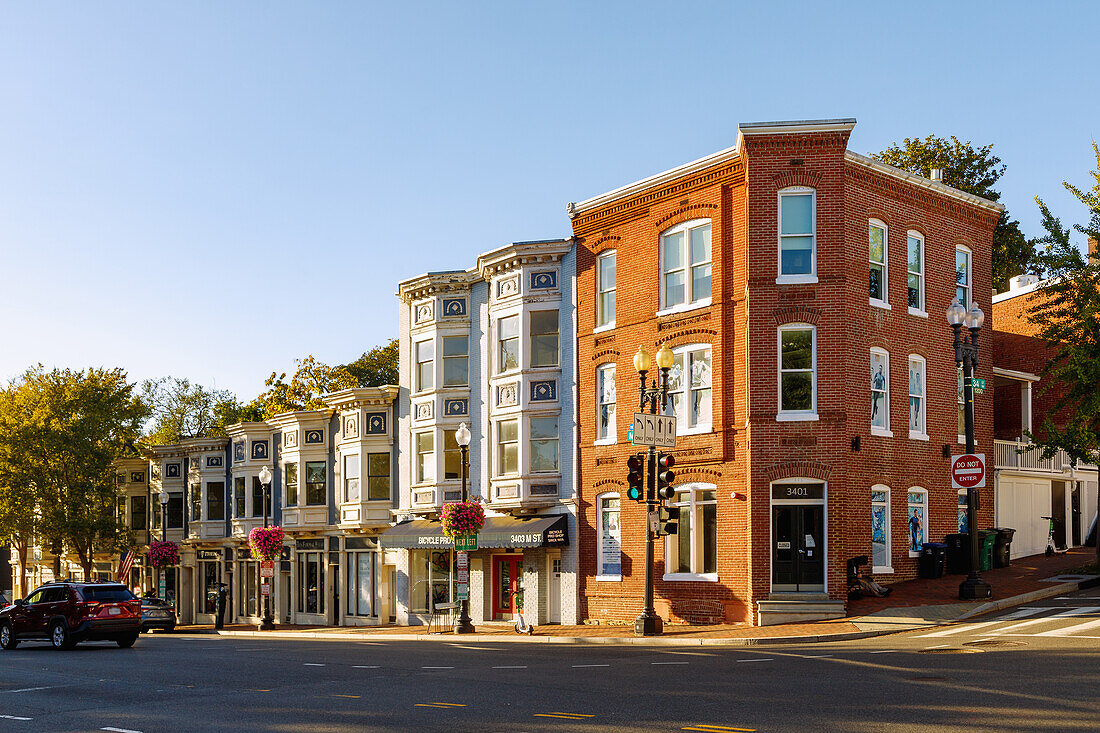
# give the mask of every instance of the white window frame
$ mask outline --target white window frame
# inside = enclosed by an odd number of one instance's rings
[[[880,228],[883,233],[883,259],[881,263],[870,260],[870,252],[868,251],[869,268],[876,265],[881,266],[882,270],[881,286],[883,298],[876,298],[869,295],[869,301],[870,305],[886,309],[890,309],[888,288],[889,280],[888,272],[889,268],[889,228],[882,220],[872,218],[868,222],[868,228],[869,236],[871,227]]]
[[[872,546],[872,572],[876,574],[888,574],[894,572],[892,565],[892,520],[890,487],[882,484],[876,484],[871,487],[871,492],[884,492],[886,497],[884,502],[876,501],[872,498],[871,504],[873,517],[873,508],[878,507],[885,508],[885,542],[888,565],[874,565],[874,551]],[[873,524],[872,526],[872,540],[873,538]]]
[[[436,437],[433,430],[413,433],[413,449],[414,453],[413,476],[413,485],[420,485],[434,483],[437,470],[435,454]],[[431,451],[421,451],[420,438],[427,435],[431,440]]]
[[[430,338],[414,342],[413,346],[415,369],[414,377],[415,383],[415,393],[427,392],[433,390],[435,382],[434,377],[435,368],[434,364],[435,354],[435,346],[434,339]],[[431,353],[428,359],[422,360],[421,347],[426,347],[430,349]],[[431,384],[424,386],[425,365],[427,368],[427,373],[431,380]]]
[[[922,529],[922,535],[921,546],[929,541],[930,531],[929,494],[927,490],[922,487],[913,486],[907,489],[906,498],[906,546],[909,558],[915,558],[920,556],[920,552],[915,552],[911,550],[911,539],[912,535],[909,523],[909,509],[916,506],[923,507],[923,513],[924,521]],[[910,501],[910,494],[919,493],[923,498],[921,503],[915,503]]]
[[[877,347],[872,347],[869,354],[882,356],[885,364],[885,384],[881,391],[883,395],[883,407],[885,418],[885,422],[884,426],[870,425],[870,434],[885,437],[893,437],[893,433],[891,429],[890,414],[890,357],[889,352],[884,349]],[[873,381],[869,386],[873,397]],[[870,379],[874,379],[873,373]]]
[[[927,410],[928,406],[927,387],[927,360],[919,354],[909,354],[908,361],[909,427],[909,439],[928,441],[930,437],[927,433]],[[913,422],[912,401],[915,397],[920,400],[920,422],[918,429],[914,429]],[[920,374],[919,395],[913,392],[913,364],[920,364]]]
[[[792,284],[817,283],[816,258],[817,253],[816,238],[816,220],[817,216],[816,189],[808,187],[795,186],[782,189],[777,194],[777,273],[776,284]],[[806,236],[805,234],[791,235],[782,235],[782,200],[785,195],[811,195],[811,230],[809,235],[811,239],[810,274],[783,274],[782,269],[783,240],[785,236]]]
[[[596,496],[596,506],[597,514],[596,521],[597,533],[596,574],[594,580],[599,581],[618,582],[622,580],[621,568],[622,560],[622,499],[620,493],[603,493]],[[603,520],[605,512],[615,511],[619,516],[619,542],[620,574],[608,574],[602,572],[604,568],[602,560],[605,550],[604,543]],[[603,504],[605,500],[615,500],[619,502],[618,506],[605,508]]]
[[[343,453],[341,459],[342,477],[342,503],[360,503],[363,499],[362,495],[363,483],[361,479],[362,469],[362,464],[361,457],[359,452]],[[350,458],[355,458],[358,468],[356,475],[352,476],[348,469],[348,462]],[[356,498],[353,499],[349,498],[349,489],[351,480],[356,482]]]
[[[925,279],[926,240],[923,234],[915,230],[908,230],[906,245],[906,302],[908,306],[908,314],[927,318],[925,300],[926,296]],[[911,270],[911,264],[909,260],[909,239],[917,239],[920,243],[920,254],[919,271]],[[909,304],[908,292],[909,288],[908,282],[910,276],[916,276],[919,282],[918,293],[919,306],[915,307]]]
[[[528,368],[533,369],[559,369],[561,365],[561,314],[558,308],[528,311],[526,316],[527,328],[527,354]],[[550,336],[549,332],[537,334],[533,331],[532,318],[537,314],[544,314],[553,312],[555,329],[553,333],[556,343],[554,350],[554,362],[550,363],[537,365],[533,364],[536,353],[534,341],[536,336],[545,337]]]
[[[468,334],[460,333],[453,334],[443,334],[441,337],[441,350],[442,374],[441,387],[446,388],[450,387],[457,388],[469,387],[469,355],[470,339]],[[460,361],[465,363],[466,377],[465,381],[461,383],[449,384],[447,380],[448,374],[448,366]],[[462,354],[452,355],[447,355],[447,342],[451,339],[465,339],[466,343],[466,349]]]
[[[677,416],[677,435],[701,434],[712,432],[714,417],[714,398],[716,390],[714,382],[714,353],[712,344],[706,343],[696,343],[676,347],[671,349],[675,357],[683,358],[683,375],[681,381],[681,388],[674,392],[670,387],[669,394],[670,398],[665,414]],[[691,354],[698,351],[705,351],[709,353],[711,366],[710,383],[709,389],[710,393],[710,420],[690,426],[690,416],[692,388],[691,383]],[[672,401],[670,397],[674,394],[678,394],[683,405],[683,419],[672,411]]]
[[[679,506],[682,518],[686,512],[691,516],[689,521],[691,533],[689,566],[694,570],[690,572],[664,572],[663,581],[687,581],[718,582],[719,578],[717,570],[721,545],[718,541],[718,533],[717,522],[715,528],[715,572],[707,573],[694,571],[702,565],[702,543],[704,538],[697,536],[696,531],[700,526],[701,506],[714,505],[717,512],[717,486],[713,484],[697,483],[688,483],[673,487],[677,493],[687,492],[689,496],[687,502],[679,501],[675,498],[669,502],[669,506]],[[679,540],[679,534],[667,536],[665,542],[666,570],[671,564],[675,545]],[[697,499],[696,496],[706,491],[713,491],[716,499],[703,501]]]
[[[957,402],[956,423],[959,430],[956,441],[960,444],[966,444],[966,438],[964,430],[965,422],[965,417],[964,413],[965,407],[965,396],[963,371],[962,366],[958,366],[956,370],[957,380],[956,379],[957,394],[956,392]]]
[[[712,304],[714,278],[713,280],[714,244],[713,239],[714,229],[712,220],[708,218],[699,218],[683,222],[661,232],[658,238],[658,247],[660,267],[659,284],[660,309],[657,316],[705,307]],[[666,301],[665,286],[666,269],[664,253],[664,237],[683,232],[684,237],[681,249],[682,267],[684,274],[684,302],[671,304]],[[709,226],[711,237],[709,250],[709,259],[695,263],[690,260],[690,232],[703,226]],[[695,299],[693,289],[692,268],[706,265],[710,266],[711,295],[703,298]]]
[[[957,505],[956,521],[957,531],[960,533],[964,532],[962,526],[962,522],[966,514],[968,503],[967,489],[959,489],[957,493],[956,501]]]
[[[968,311],[971,305],[973,297],[973,253],[968,247],[961,245],[955,245],[956,258],[954,268],[955,274],[954,278],[955,282],[955,295],[952,297],[957,297],[958,288],[963,287],[966,291],[966,302],[959,301]],[[964,285],[960,285],[957,280],[958,265],[957,264],[959,252],[967,254],[967,281]]]
[[[593,444],[600,445],[608,445],[617,443],[617,398],[616,363],[603,363],[596,368],[596,393],[595,397],[596,407],[596,438]],[[604,381],[608,373],[610,373],[612,382],[615,386],[611,394],[612,399],[604,402]],[[602,421],[602,412],[606,406],[610,411],[610,419],[606,434],[602,433],[603,428]]]
[[[816,361],[817,347],[816,326],[805,323],[790,323],[781,325],[777,329],[776,353],[777,359],[777,413],[776,420],[781,422],[792,421],[815,421],[819,419],[817,412]],[[799,411],[782,409],[782,379],[784,371],[782,365],[782,336],[784,332],[793,330],[810,330],[812,340],[811,369],[811,380],[812,390],[811,409]],[[801,372],[805,370],[793,370]]]
[[[542,475],[557,474],[561,472],[561,422],[559,414],[538,414],[528,416],[526,441],[527,453],[527,465],[528,473]],[[535,443],[554,443],[556,450],[555,466],[551,469],[536,469],[532,463],[536,454]],[[554,435],[535,438],[533,424],[537,420],[554,420],[555,430]]]
[[[499,375],[520,370],[523,362],[522,343],[522,314],[517,312],[498,316],[494,326],[496,345],[495,351],[496,363],[495,374]],[[515,342],[515,348],[516,366],[506,369],[503,360],[505,342]],[[503,339],[503,326],[506,321],[515,318],[516,329],[515,336]]]
[[[611,309],[611,314],[604,312],[603,303],[603,296],[610,294],[617,297],[616,287],[614,283],[608,288],[602,279],[603,263],[610,260],[614,279],[617,284],[617,251],[613,249],[601,253],[597,256],[595,272],[596,278],[596,331],[611,329],[615,327],[617,302]]]
[[[522,459],[520,455],[521,427],[518,417],[497,420],[494,425],[495,431],[494,449],[496,454],[493,464],[493,477],[509,477],[518,476],[521,472],[521,463]],[[503,467],[504,449],[505,445],[515,445],[516,457],[515,470],[511,472],[504,472]],[[502,434],[502,427],[506,424],[515,424],[515,439],[505,442],[501,440]]]

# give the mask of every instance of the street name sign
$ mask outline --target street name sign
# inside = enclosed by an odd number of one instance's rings
[[[477,539],[477,534],[469,534],[467,535],[458,535],[455,539],[455,550],[461,552],[469,552],[478,550]]]
[[[981,488],[986,486],[986,467],[984,454],[965,454],[952,457],[951,472],[952,486],[956,489]]]
[[[662,415],[641,412],[635,413],[631,430],[631,441],[634,446],[652,446],[658,448],[674,448],[676,440],[676,420],[674,416]]]

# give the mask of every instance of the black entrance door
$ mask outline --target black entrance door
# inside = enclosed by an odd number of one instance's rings
[[[777,591],[824,591],[824,530],[822,505],[773,505],[773,554],[772,561],[773,571],[772,588]]]

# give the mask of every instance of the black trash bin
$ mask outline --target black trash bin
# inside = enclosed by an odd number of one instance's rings
[[[947,545],[943,543],[928,542],[923,544],[918,563],[918,577],[932,579],[939,578],[944,575]]]
[[[997,535],[994,546],[993,557],[993,567],[997,568],[1010,567],[1010,547],[1015,532],[1015,528],[993,528]]]
[[[966,574],[969,570],[969,559],[970,555],[969,538],[968,533],[953,533],[945,536],[946,552],[946,574]]]

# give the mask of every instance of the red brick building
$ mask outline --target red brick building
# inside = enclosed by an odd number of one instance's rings
[[[692,622],[747,621],[758,624],[840,615],[846,596],[846,560],[857,555],[873,556],[877,580],[886,583],[915,576],[917,562],[909,547],[959,529],[958,494],[950,485],[947,455],[961,452],[958,381],[944,310],[956,294],[989,307],[991,237],[1001,206],[848,151],[851,119],[741,125],[736,146],[569,207],[578,253],[578,361],[581,617],[602,621],[631,621],[642,608],[645,507],[626,498],[627,431],[638,403],[632,358],[641,344],[652,354],[664,343],[677,355],[669,380],[678,427],[675,504],[681,507],[680,533],[657,541],[655,574],[657,611],[667,620]],[[992,407],[988,401],[977,403],[978,452],[992,453]],[[981,526],[992,521],[992,501],[982,504]],[[989,354],[989,328],[981,332],[982,353]],[[976,376],[993,376],[984,362]]]

